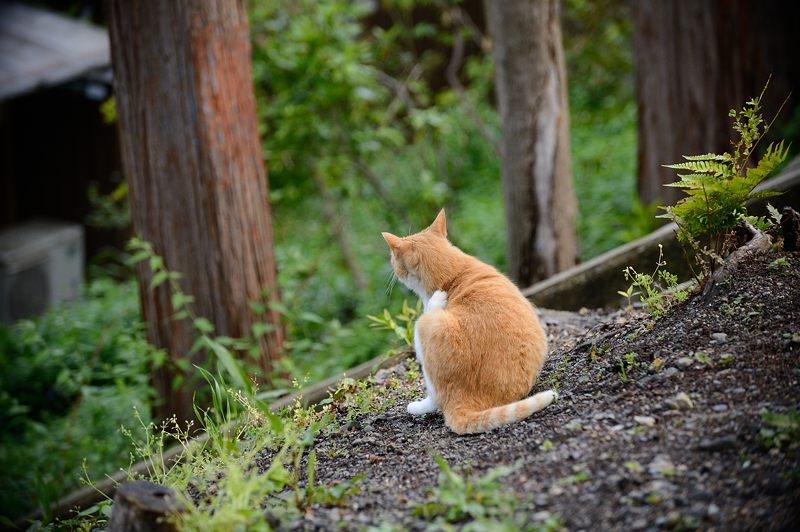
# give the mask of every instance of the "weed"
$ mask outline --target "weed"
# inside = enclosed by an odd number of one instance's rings
[[[413,347],[414,321],[419,314],[422,308],[421,300],[418,301],[416,306],[412,308],[408,305],[407,300],[403,299],[401,311],[393,316],[388,309],[384,309],[383,314],[378,316],[367,315],[367,318],[373,322],[371,326],[380,330],[387,330],[393,332],[396,337],[410,347]]]
[[[643,472],[643,467],[636,461],[627,461],[624,463],[624,467],[629,471],[633,473],[638,474]]]
[[[469,520],[491,521],[497,526],[512,524],[519,500],[514,493],[506,489],[500,484],[499,479],[514,472],[520,464],[509,466],[499,466],[491,469],[483,476],[474,478],[469,467],[456,472],[441,456],[434,455],[434,459],[439,469],[438,485],[430,489],[428,501],[417,504],[413,509],[414,515],[430,520],[438,518],[447,523],[457,523]]]
[[[549,375],[548,380],[549,387],[556,390],[560,389],[561,383],[561,379],[565,373],[570,363],[569,357],[562,356],[556,366],[552,373]]]
[[[653,274],[638,273],[631,265],[622,270],[626,280],[631,283],[626,292],[617,292],[629,298],[639,294],[645,310],[653,317],[658,317],[665,313],[672,306],[685,300],[688,295],[687,290],[677,290],[678,281],[677,276],[662,268],[666,266],[666,261],[663,260],[663,248],[659,243],[659,256]],[[638,288],[640,290],[634,293],[634,288]],[[665,289],[670,294],[664,294]]]
[[[632,370],[637,368],[641,365],[636,359],[637,354],[634,352],[629,352],[624,355],[619,361],[619,368],[620,366],[619,374],[620,378],[623,382],[627,382],[629,377],[628,373]]]
[[[793,447],[800,443],[800,411],[796,410],[792,410],[784,414],[773,412],[766,412],[761,416],[765,426],[761,428],[759,435],[760,442],[766,448],[781,448],[785,446]]]
[[[786,257],[781,257],[774,260],[768,264],[768,268],[774,270],[787,270],[790,264]]]
[[[570,475],[559,480],[558,483],[563,486],[567,486],[571,485],[578,484],[588,481],[591,477],[591,473],[586,469],[586,464],[579,464],[574,466],[573,467],[574,473]]]
[[[705,366],[712,367],[714,366],[714,364],[710,357],[706,353],[698,351],[692,354],[696,361]]]

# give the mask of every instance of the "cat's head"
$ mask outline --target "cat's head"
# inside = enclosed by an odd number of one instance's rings
[[[430,226],[422,231],[405,237],[399,237],[387,232],[382,233],[390,249],[390,261],[395,274],[402,283],[419,295],[424,294],[428,295],[437,288],[437,279],[441,270],[447,262],[446,255],[453,247],[447,240],[446,218],[443,208]]]

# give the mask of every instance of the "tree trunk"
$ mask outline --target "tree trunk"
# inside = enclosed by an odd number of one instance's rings
[[[572,184],[565,68],[560,29],[559,0],[486,0],[484,4],[492,43],[497,101],[502,123],[502,170],[508,239],[508,268],[510,276],[521,285],[526,286],[573,265],[578,254],[575,227],[576,201]]]
[[[772,78],[764,99],[765,118],[771,119],[791,89],[796,89],[800,79],[800,63],[794,58],[793,27],[800,18],[800,3],[793,0],[637,0],[632,2],[636,64],[636,85],[639,122],[638,171],[639,196],[644,203],[672,204],[682,195],[678,189],[662,186],[678,179],[676,172],[661,165],[682,161],[681,156],[729,150],[733,134],[727,112],[731,109],[741,109],[745,102],[760,93],[771,74]],[[797,104],[790,101],[779,122],[791,118],[791,109]]]
[[[183,273],[182,288],[195,297],[194,312],[214,322],[216,334],[237,337],[247,335],[257,320],[275,324],[275,332],[260,338],[262,370],[270,370],[270,360],[280,357],[282,340],[278,314],[269,310],[268,316],[257,316],[247,302],[260,299],[265,289],[273,299],[278,297],[266,173],[257,126],[247,11],[244,0],[184,0],[133,2],[126,0],[109,0],[109,21],[123,166],[129,185],[134,230],[163,256],[169,269]],[[145,266],[137,268],[143,312],[151,343],[168,351],[172,360],[186,359],[196,336],[188,320],[174,321],[167,284],[150,291],[150,273]],[[175,374],[187,378],[172,364],[154,370],[153,383],[165,403],[156,413],[164,416],[176,413],[181,420],[192,418],[192,390],[188,385],[173,390]]]

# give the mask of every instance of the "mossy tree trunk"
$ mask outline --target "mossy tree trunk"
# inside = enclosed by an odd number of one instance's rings
[[[253,323],[264,320],[276,326],[273,333],[260,337],[261,367],[269,371],[271,361],[281,355],[282,334],[278,314],[269,310],[266,316],[256,315],[247,304],[267,291],[270,298],[278,298],[267,180],[258,131],[251,67],[251,51],[246,3],[242,0],[189,0],[151,1],[109,0],[109,21],[123,166],[129,185],[134,230],[163,256],[169,269],[183,273],[182,289],[195,297],[194,311],[214,323],[216,334],[237,337],[249,334]],[[168,351],[172,361],[199,361],[188,354],[196,337],[189,320],[175,321],[167,284],[150,290],[151,273],[145,265],[137,269],[144,318],[151,343]],[[174,363],[153,370],[153,382],[164,403],[156,412],[162,417],[173,414],[184,420],[192,418],[192,387],[186,385],[194,368],[181,372]],[[183,379],[184,385],[175,389],[174,378]]]
[[[765,117],[772,119],[791,89],[795,92],[773,130],[779,132],[781,124],[791,119],[798,102],[797,88],[800,84],[800,62],[795,58],[797,22],[800,18],[800,3],[793,0],[702,0],[638,0],[631,2],[634,31],[639,142],[638,149],[638,192],[643,203],[673,204],[681,195],[678,189],[662,186],[677,179],[676,171],[661,166],[682,160],[680,156],[729,150],[732,133],[728,110],[741,108],[747,100],[758,95],[771,75],[772,79],[764,100]]]
[[[519,285],[526,286],[575,264],[577,255],[577,243],[575,226],[576,200],[572,183],[569,137],[569,122],[565,67],[561,37],[559,0],[484,0],[494,60],[497,102],[502,124],[501,158],[508,240],[508,272]]]

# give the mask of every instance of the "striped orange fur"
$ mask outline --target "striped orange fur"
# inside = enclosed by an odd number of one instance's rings
[[[425,399],[408,404],[408,412],[421,415],[441,408],[448,427],[458,434],[484,432],[523,419],[549,405],[557,396],[553,390],[526,397],[540,372],[547,354],[546,336],[533,307],[512,282],[494,268],[464,253],[447,240],[445,213],[443,209],[431,226],[421,232],[405,237],[382,233],[389,247],[392,267],[399,280],[421,297],[425,310],[415,325],[415,348],[424,373],[428,395]]]

